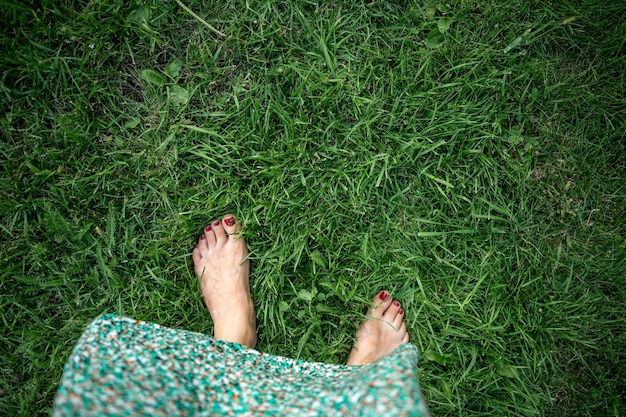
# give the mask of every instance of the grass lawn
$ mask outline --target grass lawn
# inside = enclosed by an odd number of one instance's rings
[[[335,363],[344,363],[369,297],[385,288],[403,303],[411,340],[420,349],[420,383],[435,416],[626,416],[626,98],[626,2],[609,0],[393,2],[231,1],[182,1],[196,16],[174,1],[30,1],[0,0],[0,275],[0,414],[32,416],[49,414],[65,361],[85,326],[101,313],[116,313],[177,328],[210,333],[212,326],[191,267],[190,252],[204,224],[230,211],[242,220],[252,256],[252,291],[259,327],[259,350],[281,355]]]

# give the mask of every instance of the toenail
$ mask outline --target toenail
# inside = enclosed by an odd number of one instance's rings
[[[220,223],[219,219],[218,221],[217,219],[213,224],[214,226],[218,226]]]
[[[394,306],[399,307],[400,305],[401,304],[397,301],[395,301],[393,302]]]
[[[379,297],[381,300],[385,300],[388,296],[388,293],[386,291],[382,291],[379,296]]]
[[[235,220],[234,217],[228,217],[224,219],[224,223],[228,226],[233,226],[235,224]]]
[[[399,313],[401,316],[404,312],[402,308],[400,308],[398,313]]]
[[[206,238],[204,234],[202,234],[201,236],[200,234],[200,239],[203,240]]]
[[[205,227],[205,231],[208,232],[211,230],[211,225],[209,225]]]

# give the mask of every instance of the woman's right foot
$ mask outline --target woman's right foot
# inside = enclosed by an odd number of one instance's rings
[[[364,365],[378,360],[388,355],[401,345],[408,343],[409,339],[404,320],[404,312],[398,301],[394,301],[387,291],[382,291],[373,299],[373,305],[368,312],[366,320],[362,322],[357,332],[357,339],[348,359],[347,365]]]

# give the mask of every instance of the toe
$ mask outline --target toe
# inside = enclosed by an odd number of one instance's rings
[[[197,244],[193,249],[192,252],[192,258],[195,266],[196,265],[201,261],[202,256],[199,248]]]
[[[397,316],[400,309],[400,303],[396,300],[394,300],[389,306],[386,310],[383,315],[383,319],[388,322],[392,324],[394,323],[396,316]]]
[[[404,310],[400,307],[396,316],[393,323],[395,327],[399,329],[402,324],[403,324],[404,320]]]
[[[199,249],[200,253],[206,253],[208,249],[208,244],[205,233],[201,233],[199,237],[199,239],[196,245],[197,248]]]
[[[407,332],[406,323],[402,322],[399,326],[398,328],[398,332],[400,336],[403,336],[408,333]]]
[[[216,245],[216,237],[211,224],[208,224],[204,229],[205,240],[208,248],[212,247]]]
[[[201,277],[204,271],[204,267],[202,263],[202,259],[203,257],[201,248],[197,244],[193,249],[192,253],[192,257],[194,265],[194,270],[198,276],[199,277]]]
[[[211,228],[215,236],[216,242],[216,246],[220,246],[224,244],[226,240],[226,234],[224,229],[222,225],[222,221],[218,220],[216,220],[211,224]]]
[[[376,318],[382,318],[384,313],[388,308],[393,301],[391,296],[390,296],[388,291],[384,290],[378,294],[374,297],[371,309],[369,315],[370,315]]]
[[[405,334],[401,341],[401,344],[405,344],[409,342],[409,337],[408,333],[405,333]]]
[[[228,214],[223,218],[222,223],[223,227],[227,236],[232,236],[236,238],[238,234],[241,230],[241,226],[239,222],[238,222],[233,214]]]

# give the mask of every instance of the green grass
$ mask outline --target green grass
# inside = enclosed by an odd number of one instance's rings
[[[420,381],[434,416],[617,416],[626,414],[626,187],[626,98],[626,3],[614,1],[404,2],[309,2],[305,1],[185,2],[198,15],[227,35],[222,38],[174,2],[156,1],[2,2],[0,70],[0,256],[0,409],[7,415],[44,415],[50,411],[63,366],[83,328],[100,313],[117,313],[182,329],[212,331],[191,266],[190,251],[203,225],[229,211],[242,219],[253,262],[252,292],[257,310],[261,351],[310,360],[344,363],[368,298],[385,287],[404,304],[411,340],[421,349]]]

